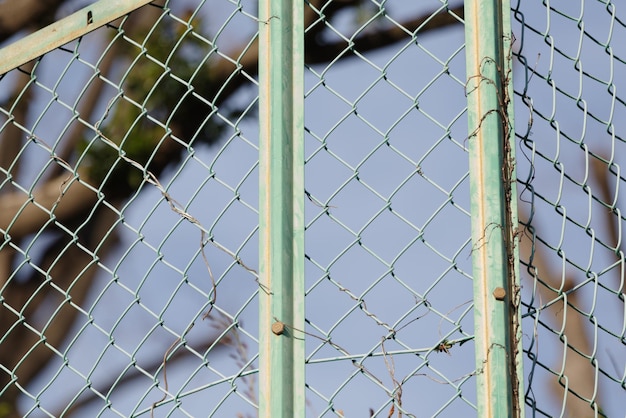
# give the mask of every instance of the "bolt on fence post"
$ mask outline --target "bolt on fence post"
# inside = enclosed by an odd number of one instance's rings
[[[304,2],[288,0],[261,0],[259,4],[259,58],[260,170],[260,284],[260,342],[259,417],[285,417],[304,416],[305,409],[304,354],[304,340],[298,330],[304,330],[304,137],[304,31],[303,14]]]
[[[517,199],[515,170],[512,96],[510,2],[506,0],[474,0],[465,2],[465,18],[468,115],[472,228],[472,249],[473,263],[478,417],[524,417],[523,399],[520,301],[517,242]]]

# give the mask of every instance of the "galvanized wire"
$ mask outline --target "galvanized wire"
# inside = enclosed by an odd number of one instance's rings
[[[17,413],[22,416],[218,416],[236,411],[245,416],[254,416],[257,405],[255,376],[258,356],[257,303],[257,135],[254,123],[247,123],[258,98],[255,75],[244,62],[256,35],[258,23],[249,6],[224,0],[215,14],[204,0],[149,5],[2,76],[2,132],[4,149],[11,151],[10,141],[20,146],[2,162],[3,235],[2,254],[14,267],[0,288],[1,347],[0,415]],[[225,103],[224,90],[241,88],[236,101]],[[19,398],[19,412],[11,411],[14,396]],[[223,85],[211,85],[211,77],[223,77]],[[19,113],[27,107],[32,117]]]
[[[6,226],[4,249],[14,260],[15,269],[2,289],[2,308],[13,324],[2,335],[2,345],[13,344],[11,330],[26,329],[34,335],[33,346],[45,346],[47,357],[19,345],[19,363],[3,362],[3,394],[19,391],[21,414],[57,416],[74,412],[102,416],[255,414],[258,331],[254,325],[260,288],[257,282],[257,142],[253,109],[258,99],[254,71],[247,58],[254,50],[257,22],[255,9],[242,1],[224,1],[219,5],[175,1],[148,6],[45,55],[32,68],[15,69],[1,78],[7,93],[20,72],[27,76],[21,89],[2,106],[4,132],[17,128],[24,145],[4,166],[3,194],[14,193],[24,207],[35,206],[44,213],[40,228],[18,236],[20,208]],[[456,413],[474,409],[471,283],[462,25],[445,36],[452,41],[450,49],[420,31],[431,19],[446,15],[462,22],[439,1],[408,10],[403,2],[363,3],[353,23],[329,17],[333,2],[307,3],[307,29],[345,44],[337,57],[309,59],[330,62],[307,69],[307,258],[307,329],[301,330],[308,343],[308,405],[313,416],[368,412],[385,417],[391,409],[416,416]],[[404,38],[381,57],[348,46],[360,35],[391,28],[405,32]],[[84,216],[67,223],[61,209],[74,193],[89,201]],[[45,371],[21,385],[20,365],[48,357]],[[33,121],[21,121],[16,109],[30,94],[37,109]],[[11,289],[34,281],[30,312]],[[416,30],[401,26],[405,13],[421,15],[435,9]],[[59,342],[48,336],[61,320],[76,324]],[[345,89],[340,77],[345,68],[359,73],[357,88]],[[162,161],[160,149],[170,153],[176,147],[180,161],[173,165]],[[63,257],[76,257],[77,272],[67,271]],[[38,193],[42,184],[54,184],[45,201]],[[334,61],[346,54],[354,55],[343,68]],[[216,71],[225,84],[212,86],[211,71]],[[420,70],[421,77],[407,76],[406,65]],[[90,91],[99,88],[97,105],[90,105]],[[446,104],[439,100],[441,90],[450,96]],[[35,302],[37,293],[54,302]],[[369,405],[362,404],[363,394],[371,395]],[[234,99],[223,102],[243,84]],[[108,62],[117,53],[124,59]],[[57,276],[72,273],[65,282]]]
[[[0,214],[3,237],[0,260],[8,269],[0,286],[0,415],[12,412],[6,400],[17,395],[21,416],[194,416],[255,415],[257,406],[258,330],[258,284],[258,163],[256,45],[258,21],[254,1],[176,1],[146,6],[0,77]],[[474,345],[463,21],[447,2],[358,1],[357,13],[338,13],[349,1],[306,1],[306,59],[306,327],[292,332],[306,340],[307,416],[445,416],[476,413]],[[618,89],[626,61],[621,40],[626,20],[611,1],[585,0],[577,3],[523,2],[513,3],[516,106],[522,235],[525,371],[527,414],[549,416],[620,415],[625,381],[623,254],[621,244],[620,192],[623,139],[618,118],[626,104]],[[402,34],[389,46],[376,46],[374,34],[386,31]],[[459,23],[433,33],[428,26],[445,17]],[[421,23],[409,29],[406,17],[425,16]]]
[[[364,3],[361,19],[346,21],[327,19],[325,8],[307,5],[316,16],[305,30],[324,33],[329,44],[350,60],[346,63],[333,62],[308,66],[305,74],[306,90],[306,189],[309,200],[306,210],[307,302],[307,396],[313,416],[368,416],[389,416],[394,415],[423,416],[475,414],[472,289],[471,283],[468,162],[466,147],[467,130],[464,89],[465,74],[462,24],[448,34],[428,35],[402,26],[404,16],[434,10],[427,20],[450,13],[446,3],[434,2],[411,7],[398,2]],[[382,53],[370,54],[359,40],[366,34],[383,28],[403,31],[402,41]],[[440,36],[451,42],[444,51]],[[439,99],[443,90],[448,97],[445,103]]]
[[[523,280],[525,373],[527,413],[538,416],[622,416],[626,383],[624,363],[625,354],[624,255],[622,248],[622,205],[624,135],[621,119],[626,105],[619,86],[625,75],[625,53],[622,40],[626,27],[626,14],[612,1],[585,0],[578,2],[517,2],[513,3],[516,104],[516,127],[520,145],[518,153],[518,175],[520,182],[520,217],[523,221],[522,261],[526,267]]]

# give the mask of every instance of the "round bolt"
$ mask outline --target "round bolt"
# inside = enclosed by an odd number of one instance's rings
[[[497,301],[502,301],[504,300],[506,296],[506,292],[504,288],[500,287],[498,287],[493,291],[493,295]]]
[[[283,334],[285,330],[285,324],[279,321],[277,321],[273,323],[271,327],[272,332],[276,335],[281,335]]]

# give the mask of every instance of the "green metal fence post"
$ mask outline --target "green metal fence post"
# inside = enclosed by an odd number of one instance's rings
[[[514,161],[514,142],[512,102],[510,4],[508,0],[474,0],[465,2],[468,114],[469,124],[470,176],[472,223],[475,321],[476,342],[478,417],[523,417],[523,396],[519,306],[520,302],[517,247],[517,212]]]
[[[304,98],[303,75],[304,71],[303,22],[303,2],[287,0],[263,0],[259,6],[260,162],[260,277],[262,288],[260,300],[260,362],[259,417],[286,417],[303,416],[305,404],[304,383],[304,340],[298,330],[304,330],[304,121]]]

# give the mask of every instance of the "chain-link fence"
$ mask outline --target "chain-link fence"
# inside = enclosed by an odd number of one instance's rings
[[[620,416],[624,414],[626,379],[624,276],[622,193],[624,178],[620,168],[624,162],[624,140],[623,121],[625,105],[622,83],[626,74],[626,51],[622,40],[626,31],[624,10],[616,2],[589,0],[577,2],[512,2],[513,32],[516,38],[514,70],[517,96],[516,121],[518,141],[518,176],[520,180],[520,217],[525,225],[521,256],[526,271],[523,277],[525,373],[526,377],[526,403],[534,416]]]
[[[10,72],[2,77],[3,105],[3,242],[1,415],[20,416],[162,416],[253,415],[258,402],[255,376],[258,348],[257,312],[258,136],[254,114],[257,100],[255,43],[257,23],[254,7],[226,1],[213,5],[202,2],[175,2],[149,5],[109,23]],[[101,2],[67,19],[66,30],[92,25],[124,2]],[[34,40],[37,46],[52,38]]]
[[[398,3],[384,8],[372,3],[362,5],[364,16],[347,23],[324,20],[325,8],[310,7],[313,18],[305,31],[327,33],[326,45],[311,49],[312,61],[326,61],[320,55],[346,56],[347,62],[308,64],[305,74],[306,88],[306,147],[305,186],[309,200],[307,207],[306,242],[307,398],[316,417],[330,411],[340,416],[387,416],[394,413],[421,416],[475,414],[475,392],[473,346],[473,324],[470,246],[468,156],[466,150],[467,124],[464,73],[463,28],[458,17],[438,2],[411,5]],[[438,9],[427,18],[457,20],[452,28],[429,35],[408,28],[405,16],[419,16],[429,8]],[[397,45],[375,52],[366,52],[376,35],[387,32],[401,32]],[[447,100],[441,101],[441,92],[446,92]]]
[[[287,336],[304,342],[304,369],[303,407],[292,416],[483,416],[477,396],[486,367],[479,361],[475,336],[472,256],[497,233],[472,244],[470,169],[466,57],[462,3],[442,1],[309,0],[304,2],[304,107],[292,109],[303,114],[304,212],[304,307],[282,300],[289,310],[303,310],[304,326],[273,319],[285,328],[272,333],[259,324],[259,310],[280,292],[263,277],[264,231],[265,168],[259,156],[270,139],[264,137],[263,118],[276,110],[263,107],[263,33],[269,25],[287,25],[286,16],[266,12],[269,2],[234,0],[152,1],[98,1],[71,15],[86,4],[73,2],[45,11],[66,19],[3,51],[5,73],[0,79],[0,231],[0,416],[256,416],[271,388],[263,387],[263,360],[278,350],[264,341]],[[612,3],[588,0],[555,8],[548,2],[519,2],[512,5],[517,163],[520,197],[525,413],[549,416],[621,415],[625,384],[623,257],[621,247],[619,115],[625,103],[619,99],[618,81],[624,74],[620,37],[625,28]],[[29,25],[44,26],[41,15],[33,11]]]

